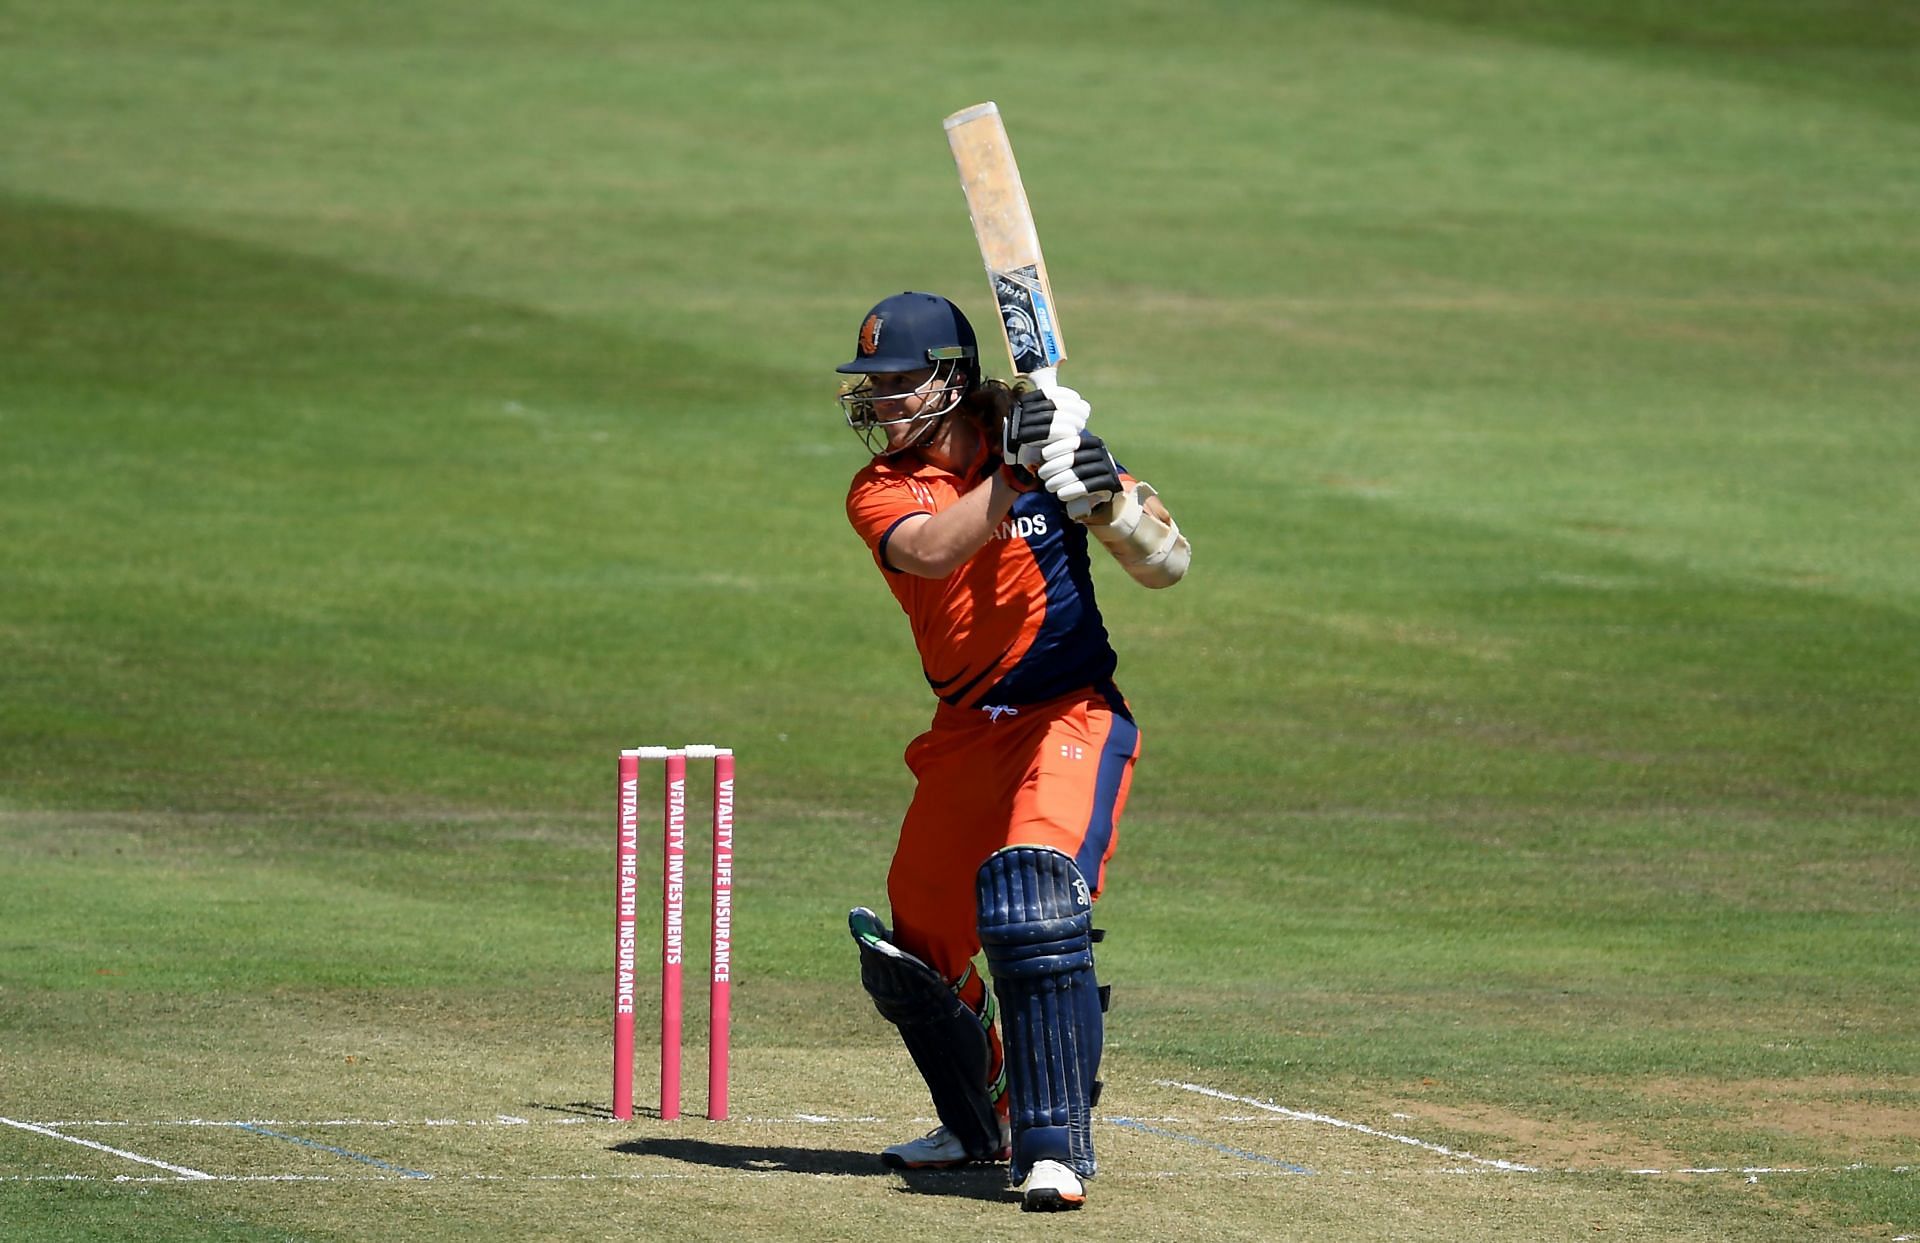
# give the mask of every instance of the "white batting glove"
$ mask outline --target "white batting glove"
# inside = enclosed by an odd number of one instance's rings
[[[1105,503],[1122,489],[1117,467],[1103,440],[1095,434],[1083,431],[1074,437],[1050,442],[1043,446],[1044,456],[1034,472],[1048,491],[1068,505],[1084,498],[1088,506],[1095,507]]]
[[[1072,445],[1086,426],[1090,415],[1090,405],[1074,390],[1056,384],[1030,390],[1020,395],[1003,425],[1002,434],[1003,460],[1009,465],[1037,468],[1046,455],[1045,448],[1053,444]]]

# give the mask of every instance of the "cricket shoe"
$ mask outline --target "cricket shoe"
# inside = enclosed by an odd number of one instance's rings
[[[883,1164],[896,1169],[949,1169],[976,1163],[1004,1162],[1011,1158],[1011,1133],[1004,1117],[1001,1123],[1001,1145],[997,1151],[983,1155],[975,1155],[968,1152],[964,1144],[942,1124],[920,1138],[891,1146],[883,1150],[881,1157]]]
[[[1078,1209],[1084,1204],[1086,1196],[1084,1183],[1079,1174],[1064,1164],[1051,1160],[1043,1159],[1035,1162],[1023,1184],[1019,1188],[1024,1212],[1053,1212]]]

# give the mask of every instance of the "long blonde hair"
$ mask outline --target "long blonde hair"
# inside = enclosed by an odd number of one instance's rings
[[[988,442],[998,446],[1003,422],[1011,412],[1015,396],[1011,387],[1003,381],[992,378],[983,378],[969,391],[960,403],[956,413],[972,422]]]

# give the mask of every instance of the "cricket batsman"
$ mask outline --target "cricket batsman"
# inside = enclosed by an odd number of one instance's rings
[[[1141,739],[1129,706],[1112,679],[1117,661],[1095,600],[1088,555],[1090,535],[1145,587],[1170,587],[1186,574],[1191,548],[1153,489],[1127,475],[1087,424],[1090,405],[1075,391],[1054,384],[1019,393],[982,375],[974,329],[949,299],[909,291],[884,299],[863,318],[840,398],[848,422],[873,454],[849,488],[846,512],[909,621],[927,682],[938,700],[929,728],[906,747],[905,762],[917,781],[886,881],[893,928],[865,907],[849,914],[864,983],[880,1014],[895,1025],[929,1089],[940,1126],[880,1154],[892,1168],[930,1169],[1004,1160],[1026,1211],[1078,1209],[1096,1168],[1091,1129],[1108,992],[1095,981],[1092,905],[1102,892]],[[1083,524],[1067,516],[1073,502],[1093,505]],[[973,963],[983,949],[991,990]]]

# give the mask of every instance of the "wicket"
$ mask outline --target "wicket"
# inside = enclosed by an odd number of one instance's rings
[[[729,1113],[730,1009],[733,857],[734,754],[730,748],[691,744],[680,748],[653,746],[622,750],[619,756],[614,1014],[613,1117],[623,1120],[632,1118],[638,897],[639,782],[641,761],[664,761],[660,1118],[677,1120],[681,1106],[681,1036],[687,829],[687,760],[713,760],[712,837],[712,899],[709,1006],[708,1119],[725,1120]]]

